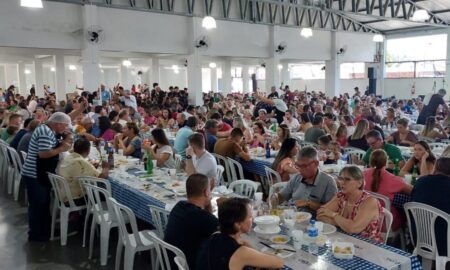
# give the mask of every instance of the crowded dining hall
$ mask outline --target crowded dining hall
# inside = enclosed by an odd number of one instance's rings
[[[450,85],[450,2],[442,0],[298,1],[237,0],[195,1],[10,0],[0,4],[0,71],[0,269],[122,269],[215,270],[274,269],[289,270],[312,269],[361,269],[450,270]]]

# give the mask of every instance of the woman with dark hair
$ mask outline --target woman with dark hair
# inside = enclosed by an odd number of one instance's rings
[[[174,157],[174,152],[169,142],[163,129],[159,128],[154,128],[151,132],[152,137],[151,140],[154,145],[149,144],[145,144],[141,147],[147,151],[151,151],[153,159],[157,161],[158,168],[159,167],[172,168],[176,168]]]
[[[395,193],[402,192],[407,194],[411,193],[413,187],[409,184],[404,181],[404,179],[391,173],[386,170],[386,168],[388,157],[385,151],[381,149],[376,149],[378,150],[374,150],[370,156],[369,163],[370,168],[364,171],[365,186],[365,190],[366,190],[378,193],[388,197],[391,202],[393,201]],[[401,223],[401,219],[400,215],[398,211],[394,206],[390,210],[393,215],[393,219],[392,230],[395,231],[400,227]]]
[[[111,122],[108,117],[104,116],[100,116],[98,119],[100,133],[100,137],[104,140],[108,142],[114,139],[114,133],[111,127]]]
[[[364,189],[364,177],[362,171],[356,166],[349,166],[343,168],[340,172],[338,179],[341,183],[341,191],[336,194],[331,200],[317,211],[317,219],[326,223],[332,224],[337,226],[347,233],[356,234],[362,237],[370,239],[382,243],[381,230],[383,223],[383,210],[378,200],[367,193]]]
[[[161,114],[157,120],[156,122],[157,126],[157,127],[165,129],[166,128],[173,128],[173,127],[175,123],[174,119],[171,116],[171,114],[170,109],[166,108],[162,110]]]
[[[300,126],[299,132],[301,132],[305,133],[306,131],[307,130],[312,127],[312,124],[309,116],[307,112],[304,112],[300,114],[301,121]]]
[[[284,263],[282,259],[276,256],[265,254],[251,247],[250,244],[241,238],[241,234],[250,232],[252,229],[252,211],[251,200],[244,198],[230,198],[221,203],[218,210],[220,232],[214,234],[202,245],[197,258],[197,269],[206,270],[213,270],[244,269],[245,267],[262,268],[277,269],[282,267]]]
[[[283,143],[287,138],[290,138],[290,131],[288,126],[284,124],[281,124],[277,129],[276,133],[278,134],[274,140],[273,139],[271,144],[273,149],[278,150],[279,150]]]
[[[436,158],[430,148],[427,142],[423,141],[419,141],[414,144],[414,151],[413,155],[405,164],[402,168],[400,172],[400,176],[404,176],[404,175],[412,173],[415,166],[416,168],[418,176],[422,176],[431,174],[434,170],[434,167],[436,162]]]
[[[405,118],[402,118],[397,121],[396,125],[397,127],[397,131],[391,134],[387,139],[387,141],[396,145],[407,146],[413,146],[418,140],[417,136],[411,131],[410,131],[408,127],[409,125],[409,120]]]
[[[263,122],[259,121],[258,121],[253,124],[253,139],[250,143],[250,144],[252,148],[263,147],[265,146],[265,131]]]
[[[291,174],[299,173],[295,166],[294,158],[298,154],[299,150],[299,146],[295,138],[288,138],[284,140],[271,168],[275,170],[280,174],[282,181],[288,181],[290,177],[290,173]]]
[[[113,124],[118,122],[118,115],[119,113],[117,111],[113,110],[109,113],[109,116],[108,117],[112,124]]]
[[[137,158],[142,158],[142,153],[141,149],[142,145],[142,141],[139,135],[139,130],[136,124],[132,122],[128,122],[130,123],[126,123],[122,130],[122,134],[117,134],[115,138],[116,142],[115,144],[118,149],[123,149],[123,156],[131,156]]]

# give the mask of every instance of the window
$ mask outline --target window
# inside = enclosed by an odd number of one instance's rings
[[[415,37],[392,39],[387,40],[386,67],[386,78],[403,78],[426,77],[443,77],[446,71],[445,60],[447,56],[447,34],[440,34],[438,35],[432,35]]]
[[[325,79],[325,64],[323,63],[313,63],[311,64],[301,64],[293,65],[290,67],[291,77],[293,79],[314,80],[312,79]]]
[[[363,63],[342,63],[340,66],[340,79],[364,79],[365,77],[365,64]]]
[[[266,76],[265,75],[265,68],[261,67],[259,67],[258,69],[257,67],[256,74],[256,80],[265,80]]]
[[[231,70],[231,77],[234,78],[242,78],[242,67],[233,67]]]

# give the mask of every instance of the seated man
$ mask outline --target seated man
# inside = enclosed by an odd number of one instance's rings
[[[276,193],[270,198],[272,205],[276,205],[291,199],[295,201],[296,207],[302,211],[306,211],[314,214],[323,205],[330,201],[337,192],[337,188],[336,183],[331,176],[319,170],[319,162],[318,153],[316,149],[312,147],[303,147],[299,153],[296,165],[300,173],[291,178],[285,188],[278,193]]]
[[[382,136],[380,132],[376,130],[372,130],[367,133],[366,138],[367,142],[370,147],[366,152],[363,158],[364,164],[368,165],[370,156],[373,150],[379,149],[383,149],[387,154],[390,161],[394,162],[398,162],[400,169],[404,166],[405,162],[401,152],[399,148],[393,144],[385,143]],[[388,169],[392,169],[396,166],[394,163],[390,163],[387,167]]]
[[[186,171],[188,175],[199,173],[205,175],[209,178],[211,182],[211,186],[219,184],[219,180],[217,177],[217,163],[215,158],[209,152],[205,150],[205,143],[203,135],[199,133],[194,133],[188,138],[188,142],[189,146],[186,150]]]
[[[436,162],[434,173],[429,175],[420,177],[413,189],[411,195],[411,201],[422,203],[429,205],[450,214],[450,197],[446,191],[450,190],[450,158],[446,157],[441,157]],[[438,218],[436,222],[435,230],[438,250],[440,256],[449,256],[447,249],[447,244],[446,225]]]
[[[214,147],[216,143],[217,139],[218,127],[218,121],[213,119],[210,119],[206,121],[204,129],[205,129],[207,150],[211,153],[212,152],[214,152]]]
[[[231,132],[230,136],[228,138],[219,140],[216,143],[214,150],[215,153],[221,155],[225,157],[234,158],[238,156],[247,161],[251,160],[251,157],[245,144],[242,140],[244,136],[243,131],[239,128],[234,128]]]
[[[198,122],[197,118],[194,116],[192,116],[187,119],[186,124],[183,128],[179,129],[176,135],[174,143],[174,148],[177,154],[181,155],[182,159],[186,159],[186,149],[188,146],[188,137],[193,134],[196,129]]]
[[[69,183],[69,187],[71,191],[73,198],[77,203],[84,204],[85,201],[84,198],[85,195],[78,180],[78,176],[90,176],[102,178],[107,178],[109,171],[109,166],[107,162],[103,162],[101,171],[97,170],[93,165],[86,160],[86,157],[89,155],[91,146],[89,140],[84,137],[79,137],[75,142],[73,148],[73,152],[64,158],[60,163],[57,169],[56,173],[64,178]],[[68,198],[66,196],[65,200],[66,202]]]
[[[10,144],[12,140],[13,140],[17,132],[20,128],[22,123],[22,115],[18,114],[13,114],[9,116],[9,120],[8,125],[5,129],[4,128],[1,134],[1,139]]]
[[[185,255],[190,269],[196,269],[195,264],[198,250],[202,242],[208,239],[218,228],[218,219],[212,213],[210,187],[208,177],[201,174],[191,174],[186,181],[187,201],[180,201],[175,205],[170,214],[165,234],[164,241],[179,248]]]
[[[310,142],[317,144],[318,144],[318,140],[321,136],[326,135],[326,134],[323,128],[324,124],[324,121],[322,117],[317,115],[318,116],[315,116],[312,122],[312,127],[308,129],[305,133],[305,141]]]

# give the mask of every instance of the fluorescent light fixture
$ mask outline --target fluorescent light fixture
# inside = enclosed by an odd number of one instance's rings
[[[105,70],[101,69],[101,73],[104,73],[104,71]]]
[[[56,71],[55,67],[52,67],[50,68],[51,72],[55,72]]]
[[[31,74],[31,71],[29,69],[25,69],[24,72],[26,74]]]
[[[313,32],[311,28],[303,28],[301,31],[300,35],[306,38],[310,38],[309,37],[313,36]]]
[[[174,71],[179,69],[178,65],[172,65],[172,68]]]
[[[102,65],[100,64],[97,65],[99,66],[97,67],[102,68]]]
[[[209,30],[209,29],[213,29],[217,28],[216,22],[214,18],[210,16],[205,16],[202,21],[202,27]]]
[[[179,72],[179,69],[175,69],[173,70],[175,74],[179,74],[180,70]]]
[[[216,68],[217,67],[216,63],[212,62],[210,64],[209,62],[209,67],[212,68]]]
[[[20,3],[20,4],[22,7],[37,8],[43,8],[43,5],[42,0],[21,0]]]
[[[122,65],[126,67],[128,67],[132,65],[132,62],[129,60],[123,60]]]
[[[279,70],[282,70],[283,69],[283,65],[282,64],[278,64],[277,66]]]
[[[383,42],[384,40],[384,39],[383,35],[379,34],[375,34],[373,37],[373,41],[376,42]]]
[[[73,71],[77,70],[77,67],[74,65],[69,65],[69,70]]]
[[[415,11],[411,19],[413,21],[421,22],[426,21],[428,20],[430,16],[427,11],[423,9],[420,9]]]

